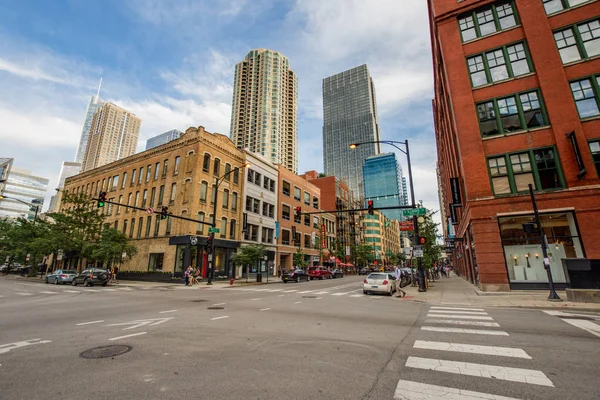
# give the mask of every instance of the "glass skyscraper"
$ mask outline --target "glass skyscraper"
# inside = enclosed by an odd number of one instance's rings
[[[363,181],[363,169],[364,161],[370,156],[380,153],[380,145],[376,143],[360,145],[355,149],[350,149],[350,144],[354,143],[379,141],[380,137],[376,106],[375,87],[366,65],[362,65],[346,71],[323,79],[323,109],[324,113],[323,144],[324,171],[326,175],[338,177],[348,184],[356,199],[362,197],[364,192]]]
[[[15,218],[22,217],[33,221],[35,214],[35,209],[21,202],[39,204],[39,211],[41,212],[48,184],[48,179],[39,177],[32,175],[30,171],[13,167],[9,171],[6,180],[3,192],[4,199],[0,200],[0,218]]]
[[[79,146],[76,155],[74,162],[79,163],[83,163],[90,133],[92,124],[92,121],[94,116],[100,108],[105,104],[99,97],[100,86],[98,92],[95,96],[92,96],[88,105],[84,122],[81,134]]]
[[[147,139],[146,146],[145,150],[148,150],[170,142],[179,138],[183,132],[176,129],[168,131],[154,137]]]
[[[372,156],[366,159],[363,167],[364,193],[365,200],[372,200],[375,208],[381,207],[398,206],[406,205],[406,197],[401,182],[401,170],[397,162],[395,153],[386,153]],[[395,209],[391,210],[380,210],[387,218],[400,221],[402,218],[402,213],[400,209]]]

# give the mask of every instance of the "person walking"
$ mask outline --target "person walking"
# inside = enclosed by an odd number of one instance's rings
[[[406,296],[406,292],[402,289],[402,272],[399,266],[396,266],[395,272],[396,280],[396,293],[395,297],[398,297],[400,292],[401,293],[400,297],[404,297]]]
[[[189,265],[185,272],[184,277],[185,275],[185,284],[186,286],[190,286],[191,284],[191,277],[192,269]]]

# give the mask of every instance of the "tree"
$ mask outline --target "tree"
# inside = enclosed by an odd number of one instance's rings
[[[307,266],[307,262],[305,260],[305,256],[303,252],[302,252],[300,248],[298,248],[296,252],[293,256],[293,265],[300,268],[303,268]]]
[[[434,262],[441,258],[442,250],[442,245],[437,244],[438,230],[438,224],[434,223],[432,217],[433,213],[429,209],[427,213],[423,218],[425,220],[419,224],[419,235],[426,238],[426,244],[423,248],[423,254],[422,265],[427,269],[431,268]]]
[[[101,261],[108,267],[116,264],[120,265],[124,261],[130,259],[137,253],[137,249],[134,245],[130,244],[126,235],[120,231],[112,228],[108,228],[103,231],[99,242],[93,246],[92,253],[92,257],[94,260]]]
[[[232,254],[231,259],[235,264],[245,266],[254,266],[258,265],[261,260],[263,260],[265,253],[265,245],[260,245],[250,244],[252,245],[243,246],[237,249],[236,253]]]
[[[373,262],[374,258],[373,250],[373,246],[369,245],[363,245],[351,246],[351,251],[356,261],[357,265],[367,266],[368,263]]]

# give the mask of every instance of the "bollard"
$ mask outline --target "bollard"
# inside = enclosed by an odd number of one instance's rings
[[[230,279],[229,283],[231,287],[233,284],[235,279],[233,278],[231,279]]]

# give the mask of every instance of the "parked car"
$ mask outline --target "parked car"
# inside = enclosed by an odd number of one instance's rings
[[[77,274],[75,270],[57,270],[47,276],[45,280],[46,283],[62,284],[71,283]]]
[[[302,280],[308,281],[309,280],[309,276],[308,275],[304,270],[300,269],[295,269],[297,270],[283,272],[282,281],[285,283],[289,282],[287,281],[299,282]]]
[[[368,275],[369,272],[364,268],[360,268],[358,271],[358,275]]]
[[[395,278],[394,274],[388,273],[370,273],[367,277],[363,282],[363,294],[378,293],[383,293],[392,296],[396,290],[396,285]]]
[[[310,280],[317,279],[323,280],[324,279],[332,279],[332,272],[323,267],[319,266],[314,266],[316,267],[309,267],[308,270],[308,275]]]
[[[72,280],[72,285],[75,286],[80,283],[86,286],[92,286],[95,284],[101,284],[102,286],[106,286],[108,282],[108,271],[104,269],[94,268],[88,268],[75,276]]]
[[[332,271],[332,278],[343,278],[344,276],[344,274],[342,270],[336,269]]]

